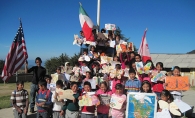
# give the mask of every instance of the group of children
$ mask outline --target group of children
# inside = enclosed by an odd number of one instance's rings
[[[72,89],[74,98],[73,100],[66,99],[58,100],[58,93],[49,90],[48,84],[50,84],[52,77],[47,75],[44,80],[40,80],[38,84],[39,86],[39,90],[36,96],[37,117],[47,118],[52,116],[54,118],[77,118],[81,115],[81,118],[91,118],[95,117],[95,110],[97,113],[97,118],[108,118],[110,114],[114,118],[124,118],[125,116],[126,104],[128,104],[126,101],[126,95],[130,92],[152,93],[156,94],[158,100],[163,100],[168,103],[172,103],[174,99],[181,99],[181,94],[175,94],[177,92],[170,91],[165,90],[167,85],[166,86],[165,81],[158,81],[155,83],[151,82],[152,74],[150,73],[146,74],[142,74],[138,73],[134,62],[141,62],[141,56],[133,52],[121,54],[120,62],[118,56],[114,56],[113,60],[120,63],[115,64],[115,69],[113,70],[116,74],[112,75],[112,72],[104,72],[103,67],[111,64],[103,64],[98,62],[98,59],[88,62],[84,61],[75,64],[75,66],[69,74],[77,78],[72,81],[70,77],[68,82],[63,82],[67,80],[57,80],[56,84],[56,88],[67,89]],[[92,92],[90,91],[94,91],[96,96],[103,95],[109,95],[107,96],[122,98],[124,101],[123,106],[119,109],[110,108],[110,104],[102,104],[95,106],[84,106],[80,108],[78,101],[83,99],[82,98],[83,93]],[[25,118],[28,110],[28,93],[24,88],[23,90],[24,84],[22,81],[17,81],[17,90],[13,91],[11,97],[14,109],[14,115],[15,117],[19,116]],[[144,64],[152,63],[150,70],[155,70],[159,72],[163,71],[163,63],[161,62],[156,63],[156,68],[150,59]],[[180,69],[177,65],[172,69],[172,74],[168,76],[180,76]],[[95,78],[102,78],[96,85],[94,89],[94,83],[91,81]],[[58,67],[58,74],[63,74],[67,72],[67,71],[60,72],[62,71]],[[69,67],[66,62],[66,71]],[[162,110],[158,107],[157,111],[159,112]],[[86,72],[81,69],[85,69],[88,68]],[[179,93],[182,91],[176,91]]]

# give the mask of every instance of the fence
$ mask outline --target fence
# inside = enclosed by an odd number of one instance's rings
[[[25,82],[31,82],[33,74],[18,74],[18,80],[23,80]],[[8,78],[10,79],[6,81],[6,83],[16,83],[16,75],[15,74],[10,78]],[[4,82],[1,78],[0,81],[0,83],[4,83]]]

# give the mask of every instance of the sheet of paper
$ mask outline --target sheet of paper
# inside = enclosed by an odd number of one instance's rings
[[[58,100],[62,99],[66,99],[73,100],[74,98],[73,94],[74,94],[72,90],[71,89],[65,90],[57,88],[56,87],[56,91],[58,94]]]
[[[78,35],[74,35],[74,38],[73,45],[77,45],[80,46],[82,42],[81,41],[81,40]]]
[[[162,100],[159,100],[158,103],[160,108],[163,109],[169,109],[169,104],[166,102]]]
[[[172,102],[168,105],[171,105],[169,106],[170,112],[174,115],[181,116],[181,112],[180,114],[178,106],[174,103],[176,102]]]
[[[52,83],[56,83],[58,79],[58,74],[51,74],[52,79],[51,82]]]
[[[100,103],[100,102],[97,96],[94,95],[90,96],[88,94],[84,94],[83,96],[82,94],[82,98],[83,99],[79,100],[79,106],[88,106],[99,105]]]
[[[115,41],[110,41],[110,47],[114,48],[115,46]]]
[[[116,30],[116,28],[115,24],[105,24],[105,29],[108,30]]]
[[[125,72],[124,77],[129,77],[129,69],[125,69],[124,72]]]
[[[157,114],[157,118],[171,118],[171,116],[168,109],[162,109],[162,111],[161,112],[157,112],[156,116]]]
[[[90,57],[88,56],[84,56],[84,60],[88,62],[90,61]]]
[[[190,105],[189,105],[181,100],[177,99],[173,101],[175,102],[174,103],[178,106],[179,110],[183,113],[191,109]]]
[[[91,87],[92,89],[96,89],[96,79],[88,79],[87,81],[91,83]]]
[[[144,72],[143,67],[143,63],[141,62],[135,62],[137,71],[139,74],[143,74]]]
[[[99,94],[100,103],[104,105],[108,105],[110,102],[111,96],[106,94],[104,95],[105,94],[101,94],[100,96]]]
[[[65,75],[66,80],[70,80],[70,77],[71,75],[65,73],[64,75]]]
[[[107,63],[107,56],[103,56],[99,57],[101,58],[101,64],[103,64]]]
[[[189,80],[187,76],[181,76],[177,77],[171,76],[172,77],[167,76],[166,79],[165,83],[167,84],[166,89],[169,90],[189,90]]]
[[[123,98],[115,97],[111,97],[110,103],[110,107],[116,109],[120,110],[122,107],[125,100]]]
[[[55,83],[51,83],[49,84],[50,88],[50,91],[55,91],[56,89],[56,84]]]

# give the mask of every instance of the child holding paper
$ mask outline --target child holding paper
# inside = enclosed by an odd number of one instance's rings
[[[83,106],[81,109],[81,118],[94,118],[95,116],[95,106]],[[84,94],[88,93],[86,92],[91,92],[91,86],[90,82],[86,81],[85,83],[84,81]]]
[[[53,103],[53,118],[64,118],[64,113],[62,109],[61,111],[62,108],[65,103],[65,101],[63,99],[58,101],[57,97],[58,95],[55,91],[52,95],[52,99],[51,100]],[[56,83],[56,88],[64,89],[63,88],[63,82],[60,80],[59,79]]]
[[[111,110],[111,114],[112,118],[124,118],[125,114],[126,102],[126,96],[127,95],[123,94],[123,85],[119,83],[115,86],[116,91],[113,95],[112,93],[111,99],[116,99],[116,98],[123,101],[122,104],[121,108],[116,109],[118,108],[112,108]]]
[[[174,99],[178,99],[181,100],[182,92],[181,90],[176,90],[178,91],[170,91],[174,98]],[[173,76],[177,77],[181,76],[180,73],[180,67],[176,66],[173,68]],[[190,84],[189,85],[190,87]]]
[[[83,86],[84,84],[84,82],[88,81],[88,83],[89,81],[92,86],[92,91],[96,91],[96,80],[93,78],[91,78],[91,72],[87,71],[86,73],[86,77],[83,81]]]
[[[72,82],[70,86],[72,91],[74,92],[73,97],[74,95],[74,99],[72,100],[67,99],[66,103],[63,107],[62,110],[65,111],[66,109],[66,116],[64,117],[69,118],[78,118],[79,116],[79,111],[78,98],[79,100],[78,86],[76,82]]]
[[[110,82],[112,83],[111,90],[112,88],[112,93],[115,93],[115,89],[116,91],[115,86],[117,83],[122,83],[123,82],[122,79],[124,73],[122,69],[121,70],[121,65],[120,64],[116,64],[115,69],[116,70],[112,70],[115,72],[111,72],[110,75]]]
[[[107,83],[104,81],[100,83],[100,88],[96,93],[96,95],[100,97],[101,104],[97,106],[97,117],[100,118],[108,118],[109,114],[110,105],[109,107],[109,105],[110,99],[106,100],[106,101],[101,100],[101,95],[111,97],[112,93],[109,89]],[[107,103],[105,105],[104,101],[105,102]]]
[[[161,99],[160,96],[161,92],[164,90],[164,86],[163,85],[164,81],[162,81],[158,80],[156,83],[152,82],[152,87],[154,94],[155,92],[159,100]],[[156,69],[158,72],[159,74],[163,69],[163,63],[162,62],[158,62],[157,64],[156,62]],[[152,79],[152,76],[151,77]]]
[[[176,109],[177,107],[178,106],[174,106],[174,108],[170,107],[173,106],[170,104],[175,104],[174,101],[174,99],[171,93],[167,90],[163,90],[161,93],[161,99],[162,100],[158,101],[158,108],[157,106],[158,112],[162,112],[163,109],[169,109],[170,114],[172,118],[180,118],[181,114],[182,115],[180,111],[178,110],[180,109]],[[176,113],[178,115],[173,115]],[[165,108],[163,108],[164,106]],[[168,108],[166,108],[167,106]],[[166,104],[167,102],[167,105]]]
[[[113,57],[115,52],[115,38],[114,40],[112,35],[108,35],[108,41],[109,45],[108,43],[109,48],[108,46],[106,53],[109,57]]]
[[[125,88],[127,91],[128,92],[139,92],[141,85],[140,79],[139,81],[136,77],[135,78],[136,73],[134,69],[130,69],[129,72],[129,78],[126,82],[125,84]]]

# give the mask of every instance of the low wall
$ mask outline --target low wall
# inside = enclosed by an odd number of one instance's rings
[[[18,80],[23,80],[25,82],[31,82],[33,74],[18,74]],[[6,83],[16,83],[16,75],[14,75],[6,81]],[[1,78],[0,81],[0,83],[4,83],[4,82]]]

